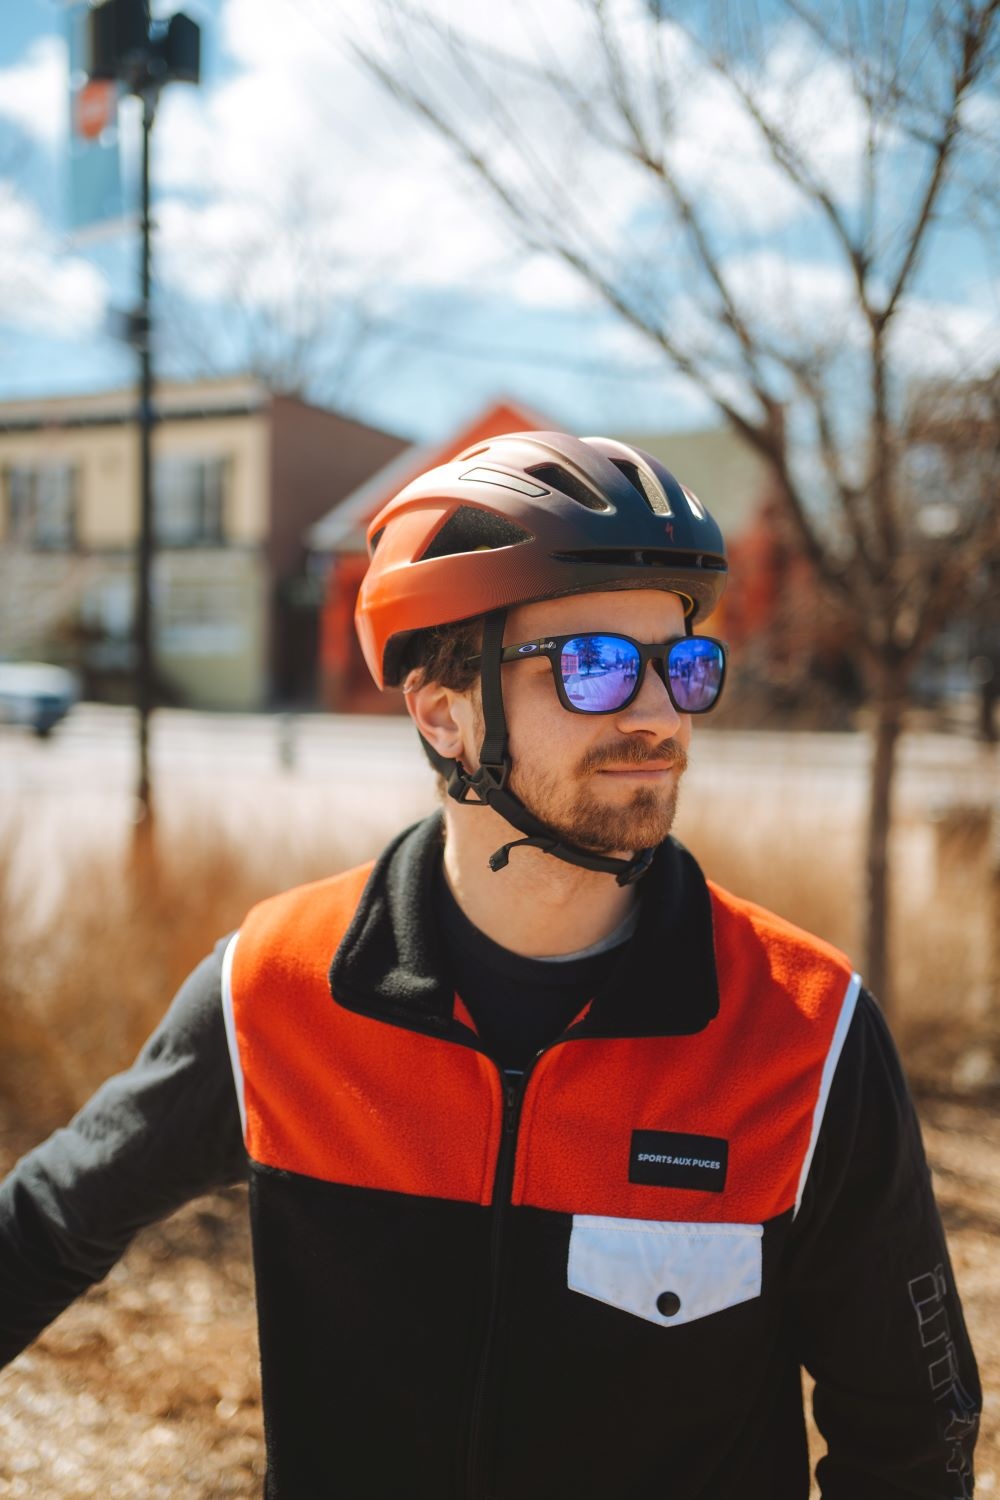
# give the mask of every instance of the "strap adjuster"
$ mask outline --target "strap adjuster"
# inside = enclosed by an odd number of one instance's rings
[[[511,770],[511,761],[507,754],[500,763],[482,763],[474,773],[467,772],[459,760],[454,761],[448,780],[448,793],[457,802],[468,805],[487,805],[489,793],[505,789]],[[476,793],[474,798],[469,794]]]

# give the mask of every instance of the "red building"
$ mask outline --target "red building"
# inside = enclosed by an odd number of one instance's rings
[[[368,565],[366,527],[377,512],[410,481],[428,469],[449,461],[469,446],[504,433],[533,430],[554,430],[559,424],[516,402],[501,399],[484,409],[440,443],[410,447],[350,494],[311,529],[307,537],[316,567],[322,558],[328,568],[320,636],[320,704],[334,711],[363,712],[402,712],[403,706],[400,694],[379,692],[371,680],[357,641],[353,617],[358,588]]]

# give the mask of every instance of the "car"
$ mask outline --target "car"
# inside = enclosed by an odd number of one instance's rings
[[[0,662],[0,722],[29,726],[37,735],[44,737],[68,714],[80,696],[80,685],[74,673],[62,667],[38,662]]]

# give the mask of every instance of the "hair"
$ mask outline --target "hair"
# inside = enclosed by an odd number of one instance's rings
[[[414,669],[420,671],[422,682],[432,682],[459,692],[467,692],[479,679],[478,667],[469,665],[468,658],[477,655],[482,650],[483,616],[479,616],[415,632],[406,644],[403,654],[403,679]]]
[[[413,670],[419,671],[421,683],[431,682],[458,692],[467,692],[479,681],[478,667],[469,665],[468,658],[477,655],[482,649],[483,615],[415,632],[406,643],[402,655],[402,675],[404,682]],[[432,760],[438,796],[442,802],[447,801],[447,783]],[[426,755],[427,746],[422,743]]]

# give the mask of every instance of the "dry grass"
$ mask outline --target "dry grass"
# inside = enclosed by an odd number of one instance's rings
[[[55,1124],[78,1107],[107,1075],[127,1065],[163,1013],[167,999],[218,938],[236,927],[252,904],[267,894],[344,867],[350,861],[321,830],[273,828],[248,840],[192,811],[179,811],[159,828],[156,859],[133,857],[127,845],[112,837],[97,844],[76,843],[63,852],[57,879],[41,881],[18,860],[21,821],[11,817],[0,831],[0,932],[3,936],[4,962],[0,985],[0,1124],[31,1128]]]
[[[957,806],[932,817],[901,819],[894,830],[891,853],[894,873],[890,951],[893,980],[891,1017],[912,1078],[925,1089],[1000,1090],[1000,864],[994,844],[1000,815],[983,806]],[[727,888],[777,912],[842,949],[861,968],[863,892],[863,846],[861,820],[791,784],[780,806],[738,803],[733,797],[703,797],[684,807],[677,830],[712,878]]]
[[[262,1453],[251,1284],[242,1191],[199,1202],[141,1236],[111,1277],[65,1314],[6,1374],[0,1413],[0,1497],[210,1497],[260,1494]],[[71,848],[61,857],[58,879],[41,882],[20,858],[17,822],[0,829],[0,930],[5,948],[0,1007],[0,1168],[82,1102],[107,1073],[129,1062],[186,972],[259,896],[350,863],[346,852],[317,827],[258,824],[247,841],[193,811],[181,810],[163,822],[157,865],[129,863],[119,837]],[[1000,1150],[990,1100],[996,1098],[996,898],[981,816],[956,812],[949,823],[904,825],[896,832],[898,1029],[924,1087],[924,1120],[958,1276],[989,1385],[1000,1375],[1000,1301],[995,1278]],[[686,804],[680,832],[714,878],[857,954],[859,918],[859,830],[842,810],[802,796],[777,808],[694,797]],[[982,1451],[980,1492],[1000,1490],[1000,1424],[990,1404]]]

